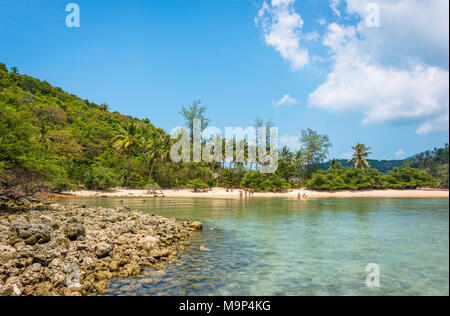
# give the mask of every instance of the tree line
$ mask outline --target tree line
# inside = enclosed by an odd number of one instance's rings
[[[330,171],[319,171],[321,164],[327,159],[332,145],[328,136],[309,129],[302,130],[299,137],[301,146],[292,152],[288,147],[281,148],[278,168],[274,174],[262,174],[258,172],[260,164],[252,162],[246,154],[243,162],[226,161],[224,150],[220,162],[207,163],[173,162],[170,158],[170,151],[175,141],[162,129],[156,127],[147,119],[137,119],[114,112],[110,112],[107,104],[98,105],[68,93],[43,81],[19,73],[15,66],[9,72],[5,65],[0,63],[0,190],[3,194],[44,190],[61,191],[83,187],[91,189],[106,189],[119,186],[154,189],[159,188],[188,187],[199,189],[215,186],[230,187],[246,187],[264,191],[275,191],[304,186],[320,189],[328,189],[319,178],[330,179],[351,178],[369,177],[368,183],[372,183],[374,188],[382,188],[387,186],[410,187],[432,184],[432,180],[425,177],[428,170],[410,174],[410,169],[400,168],[389,180],[378,182],[372,178],[377,176],[367,160],[371,149],[362,144],[355,145],[351,168],[341,166],[338,160],[330,160]],[[211,123],[206,116],[207,108],[198,100],[189,105],[182,107],[180,112],[191,135],[191,147],[195,119],[200,119],[203,130]],[[254,127],[269,129],[275,124],[270,120],[256,118]],[[420,170],[433,160],[425,155],[426,163],[421,160],[413,161]],[[357,185],[340,186],[332,184],[329,189],[344,188],[361,188]],[[440,152],[432,157],[440,161],[445,158],[445,153]],[[399,173],[403,178],[401,184],[395,182]],[[248,152],[248,142],[244,141],[245,152]],[[404,178],[408,172],[410,180]],[[425,182],[415,181],[424,178]],[[448,169],[448,150],[447,146],[447,165]]]

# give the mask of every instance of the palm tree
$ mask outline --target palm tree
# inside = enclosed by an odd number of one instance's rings
[[[136,149],[143,147],[142,142],[142,132],[140,128],[132,121],[129,125],[125,126],[119,126],[119,134],[114,138],[114,142],[113,147],[117,150],[123,152],[123,167],[125,170],[125,155],[128,154],[128,163],[126,181],[126,187],[128,184],[130,173],[130,165],[132,152]]]
[[[281,155],[281,160],[286,162],[287,161],[291,160],[294,156],[293,154],[287,146],[284,146],[281,150],[280,157]]]
[[[144,159],[145,163],[149,165],[150,169],[148,179],[148,183],[149,185],[153,174],[155,164],[157,163],[160,158],[162,154],[163,148],[161,140],[161,136],[158,134],[154,134],[150,136],[145,145],[144,154]]]
[[[329,170],[336,170],[343,166],[342,165],[337,159],[333,159],[330,161],[330,165]]]
[[[362,169],[368,168],[371,166],[370,165],[366,159],[366,158],[373,153],[369,152],[370,148],[363,144],[359,143],[355,146],[351,148],[355,151],[352,158],[347,162],[353,162],[356,169],[357,168]]]

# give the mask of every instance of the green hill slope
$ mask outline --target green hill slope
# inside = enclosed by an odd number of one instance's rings
[[[55,189],[65,189],[85,182],[87,176],[94,166],[106,167],[109,174],[120,175],[122,171],[123,157],[112,148],[114,138],[118,134],[119,126],[133,122],[150,132],[159,131],[147,120],[140,120],[117,113],[110,113],[106,104],[98,105],[63,91],[35,78],[8,71],[4,64],[0,64],[0,183],[3,190],[13,188],[17,190],[36,190],[42,187],[49,187]],[[139,165],[143,161],[131,161],[131,163]],[[134,179],[134,182],[142,182],[142,179]]]
[[[386,174],[390,171],[394,169],[396,167],[400,167],[404,165],[405,161],[406,160],[377,160],[367,159],[370,165],[370,167],[375,169],[381,172]],[[347,167],[353,167],[352,162],[348,162],[347,160],[339,160],[342,166]],[[320,169],[323,170],[328,170],[330,166],[330,161],[320,164]]]

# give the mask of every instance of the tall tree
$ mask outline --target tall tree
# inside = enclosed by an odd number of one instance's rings
[[[329,148],[333,146],[332,145],[327,135],[321,135],[309,128],[301,131],[302,136],[301,136],[300,140],[302,144],[302,149],[303,159],[305,167],[305,175],[308,179],[312,174],[314,170],[318,168],[318,165],[326,159],[329,152]]]
[[[337,159],[333,159],[330,161],[329,168],[331,170],[336,170],[342,167],[342,165]]]
[[[373,153],[369,152],[370,148],[363,144],[359,143],[355,146],[351,148],[355,151],[353,155],[353,157],[347,162],[353,162],[355,168],[363,169],[371,167],[366,158]]]
[[[180,113],[183,117],[185,121],[186,126],[190,132],[191,140],[193,140],[194,126],[194,119],[201,119],[201,131],[208,127],[210,120],[204,116],[207,109],[205,106],[201,106],[201,100],[195,100],[192,105],[186,106],[188,107],[183,106]]]
[[[124,126],[119,126],[118,135],[114,138],[114,142],[113,147],[117,150],[123,152],[123,161],[125,161],[125,153],[128,157],[128,165],[126,175],[126,181],[125,185],[128,186],[131,169],[131,157],[134,150],[143,147],[142,142],[142,135],[141,130],[133,121],[129,124]],[[123,168],[125,168],[125,164],[123,164]]]
[[[149,167],[148,185],[149,185],[153,174],[154,168],[156,164],[159,160],[162,155],[163,145],[161,139],[161,135],[158,133],[152,133],[147,137],[144,147],[144,161]]]
[[[285,146],[281,149],[280,154],[280,156],[282,161],[288,161],[292,160],[293,156],[294,156],[292,152],[290,151],[289,147]]]

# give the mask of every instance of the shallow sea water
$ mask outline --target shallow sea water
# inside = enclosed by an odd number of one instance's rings
[[[449,295],[449,199],[395,199],[383,198],[319,199],[306,202],[282,198],[222,199],[188,198],[107,198],[90,198],[86,199],[71,199],[68,203],[107,207],[127,206],[171,218],[201,220],[205,225],[204,232],[195,234],[191,239],[192,245],[181,252],[182,265],[168,265],[164,274],[148,270],[138,277],[111,281],[108,295],[174,295],[178,296],[235,295],[239,296],[290,295]],[[368,288],[365,281],[368,274],[365,270],[369,263],[376,263],[380,269],[380,288]],[[200,251],[201,244],[206,247],[208,251]]]

